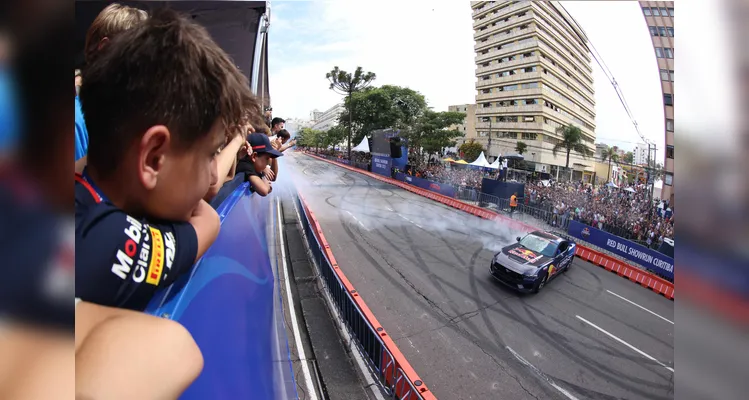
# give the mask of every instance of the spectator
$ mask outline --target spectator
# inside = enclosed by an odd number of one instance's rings
[[[274,117],[276,118],[273,118],[270,125],[271,131],[271,133],[275,135],[276,134],[280,131],[284,129],[285,124],[285,120],[279,117]]]
[[[76,203],[76,297],[101,305],[143,310],[159,287],[170,285],[203,255],[216,238],[219,227],[218,214],[202,199],[216,180],[216,154],[227,138],[240,133],[240,127],[252,123],[262,124],[260,106],[250,92],[247,81],[227,55],[213,41],[205,29],[172,11],[164,10],[149,20],[109,41],[107,52],[97,56],[86,70],[86,81],[81,90],[81,101],[91,135],[86,171],[76,177],[75,193]]]
[[[509,202],[510,208],[510,213],[512,214],[514,213],[516,209],[518,204],[517,201],[517,192],[514,192],[512,196],[510,198],[510,204]]]
[[[282,152],[286,151],[289,148],[294,146],[297,140],[290,140],[290,134],[287,130],[283,129],[276,134],[276,138],[273,139],[271,143],[274,148],[279,151]]]
[[[273,190],[270,182],[274,179],[270,179],[267,174],[264,174],[272,159],[282,156],[282,153],[273,148],[267,135],[260,133],[254,133],[249,136],[249,142],[251,153],[240,160],[237,167],[236,174],[245,173],[245,180],[250,182],[251,190],[262,196],[266,196]]]
[[[86,36],[84,55],[87,63],[91,64],[106,45],[116,36],[140,23],[149,17],[145,11],[116,3],[112,3],[103,9],[97,16],[88,30]],[[89,141],[87,128],[78,95],[82,80],[78,70],[76,72],[75,122],[76,141],[75,150],[75,161],[80,161],[87,153]],[[81,172],[86,163],[85,159],[81,162],[76,164],[76,172]]]

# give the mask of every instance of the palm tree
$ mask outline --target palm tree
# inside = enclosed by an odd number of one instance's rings
[[[521,141],[518,141],[515,148],[516,152],[521,155],[526,151],[527,151],[527,144]]]
[[[608,147],[601,153],[601,161],[604,162],[607,160],[609,165],[607,173],[607,178],[606,182],[608,183],[610,178],[611,166],[612,161],[617,162],[619,161],[618,148],[617,146],[610,147],[606,146]]]
[[[593,154],[585,145],[583,142],[583,134],[579,127],[571,125],[568,125],[557,128],[556,131],[563,139],[553,147],[552,152],[555,157],[558,151],[564,149],[566,152],[566,161],[565,168],[569,170],[569,162],[570,154],[573,150],[581,155],[585,158]]]

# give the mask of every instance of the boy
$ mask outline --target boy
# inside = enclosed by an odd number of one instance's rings
[[[278,157],[282,156],[282,153],[275,149],[272,145],[267,135],[260,133],[253,133],[249,135],[248,141],[252,153],[239,160],[237,167],[236,174],[244,173],[246,178],[244,179],[250,182],[251,190],[262,196],[267,196],[272,190],[270,182],[275,177],[268,177],[270,169],[266,169],[271,162]]]
[[[98,54],[86,71],[86,81],[80,95],[90,137],[86,170],[76,177],[76,297],[91,303],[143,311],[159,287],[169,285],[203,255],[216,238],[219,227],[218,214],[202,199],[217,178],[216,155],[223,144],[240,132],[240,127],[255,124],[263,126],[261,108],[251,93],[246,79],[202,27],[170,10],[162,10],[137,26],[120,34],[108,43],[106,52]]]

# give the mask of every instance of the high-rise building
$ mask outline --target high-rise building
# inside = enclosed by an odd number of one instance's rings
[[[314,124],[311,129],[326,131],[338,124],[338,117],[344,112],[344,107],[342,103],[339,103],[325,111],[321,113],[315,110],[310,113],[315,117]]]
[[[664,109],[665,143],[665,158],[663,164],[665,171],[660,199],[669,200],[672,205],[675,197],[673,188],[674,176],[674,52],[674,1],[639,1],[640,6],[650,33],[660,74]]]
[[[592,154],[595,150],[595,106],[591,59],[582,32],[574,20],[557,2],[535,1],[472,1],[477,85],[476,110],[478,140],[487,147],[491,136],[491,147],[487,149],[490,156],[513,153],[519,140],[526,144],[525,159],[535,165],[535,169],[558,177],[560,170],[566,163],[566,151],[559,151],[555,157],[551,149],[563,139],[556,129],[566,125],[578,126],[583,133],[583,143]],[[593,173],[594,157],[585,158],[572,150],[568,166],[574,170],[573,179],[580,179]]]
[[[467,114],[462,124],[451,126],[450,129],[458,130],[464,134],[463,138],[458,141],[462,143],[471,139],[476,139],[477,135],[475,126],[476,120],[475,114],[476,110],[476,104],[463,104],[461,105],[454,105],[448,106],[448,111],[453,112],[461,112]]]
[[[648,165],[648,155],[649,149],[647,144],[642,143],[638,143],[635,147],[633,151],[633,164],[638,165]]]

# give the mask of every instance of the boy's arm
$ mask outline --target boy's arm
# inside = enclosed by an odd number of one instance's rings
[[[224,148],[217,156],[217,173],[218,179],[216,183],[210,186],[208,191],[203,200],[209,201],[213,199],[227,180],[226,178],[231,174],[233,178],[233,167],[237,157],[237,153],[245,141],[243,135],[236,135]]]
[[[216,211],[205,201],[201,200],[188,221],[194,229],[197,237],[197,252],[194,261],[200,259],[215,241],[220,229],[220,220]]]
[[[190,270],[197,258],[202,255],[215,239],[218,223],[212,223],[210,214],[199,207],[190,222],[162,223],[152,223],[143,219],[137,219],[106,203],[101,203],[76,216],[76,250],[75,254],[76,268],[76,296],[83,300],[103,305],[143,310],[158,287],[169,285],[182,273]]]
[[[250,186],[251,185],[255,192],[262,196],[267,196],[272,190],[272,186],[262,178],[256,175],[249,175]]]

